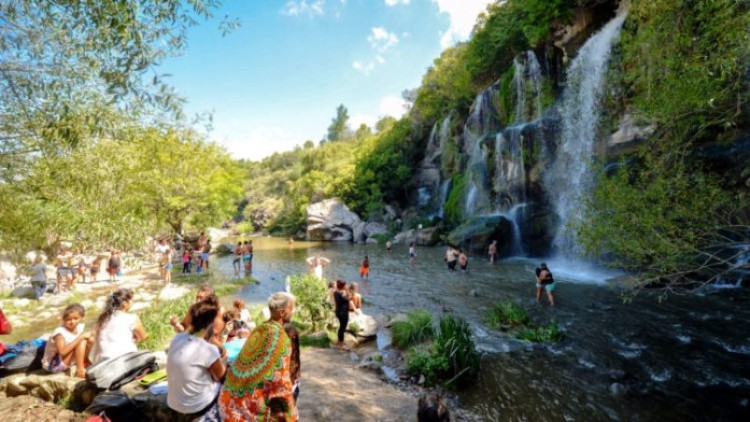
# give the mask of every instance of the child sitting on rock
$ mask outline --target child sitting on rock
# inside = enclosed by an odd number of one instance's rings
[[[76,303],[66,307],[62,315],[62,325],[55,329],[47,342],[42,362],[44,368],[51,373],[65,372],[72,364],[76,366],[75,377],[85,378],[85,369],[87,365],[87,357],[92,347],[94,338],[90,332],[84,331],[84,325],[81,321],[85,315],[85,310],[81,305]]]

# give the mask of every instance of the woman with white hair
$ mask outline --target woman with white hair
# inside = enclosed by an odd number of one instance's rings
[[[284,328],[284,324],[290,322],[295,307],[295,297],[288,293],[280,292],[272,295],[267,304],[271,314],[270,319],[253,330],[235,361],[227,371],[225,382],[219,394],[218,402],[221,419],[225,422],[256,420],[275,421],[297,421],[298,417],[293,392],[293,383],[291,377],[291,366],[292,344]]]

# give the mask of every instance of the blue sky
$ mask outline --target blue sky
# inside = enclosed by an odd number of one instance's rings
[[[225,0],[225,5],[214,14],[240,19],[241,27],[224,37],[217,28],[218,20],[204,22],[189,31],[189,46],[181,57],[168,59],[159,70],[171,74],[169,81],[188,101],[186,108],[188,114],[212,112],[214,129],[209,137],[224,146],[236,158],[260,159],[278,151],[290,150],[310,138],[316,142],[323,137],[338,105],[343,103],[349,109],[350,125],[355,128],[362,122],[372,126],[377,119],[385,115],[400,117],[404,110],[400,99],[402,90],[417,87],[425,71],[445,47],[467,38],[478,14],[493,0]]]

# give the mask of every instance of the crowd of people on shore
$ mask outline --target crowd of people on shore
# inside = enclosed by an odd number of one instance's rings
[[[232,309],[224,309],[210,284],[204,284],[198,290],[194,302],[182,316],[172,316],[169,321],[175,332],[167,351],[166,384],[167,406],[187,420],[202,421],[297,420],[296,402],[299,391],[300,361],[299,334],[291,323],[296,300],[291,294],[284,292],[273,294],[268,301],[269,319],[256,326],[242,300],[234,300]],[[105,304],[92,329],[88,330],[83,322],[87,310],[79,303],[69,304],[62,312],[60,326],[54,329],[43,348],[42,369],[51,374],[66,372],[75,377],[86,378],[88,368],[104,365],[139,349],[137,345],[148,338],[149,334],[139,316],[130,311],[134,297],[133,289],[120,288],[107,296]],[[230,356],[230,344],[235,353]]]
[[[174,316],[168,321],[176,333],[169,346],[167,357],[167,404],[173,410],[187,416],[189,420],[213,420],[236,421],[264,418],[271,420],[297,420],[296,400],[299,392],[300,361],[299,334],[290,323],[296,300],[289,292],[276,293],[268,300],[269,318],[258,326],[252,321],[243,301],[235,299],[232,309],[224,309],[210,284],[199,288],[195,301],[182,317]],[[108,296],[105,305],[92,330],[88,331],[82,322],[87,310],[78,303],[67,305],[61,316],[61,325],[55,329],[47,341],[42,362],[44,369],[51,373],[69,371],[77,377],[85,377],[87,366],[138,350],[137,344],[149,337],[138,315],[129,312],[135,294],[129,289],[118,289]],[[352,314],[361,315],[362,299],[358,284],[339,279],[328,284],[328,298],[339,324],[336,347],[345,350],[344,336]],[[104,258],[87,259],[84,249],[60,252],[55,261],[59,287],[72,288],[79,279],[84,283],[88,273],[92,282],[97,280],[98,269],[104,262]],[[196,273],[209,268],[210,241],[202,232],[196,246],[181,244],[183,260],[183,273],[190,273],[194,262]],[[554,295],[555,281],[549,268],[543,263],[536,270],[536,300],[540,303],[544,291],[551,306],[555,305]],[[166,238],[157,241],[154,251],[162,277],[169,284],[175,251]],[[253,248],[252,241],[237,242],[232,259],[235,274],[239,276],[244,266],[246,276],[252,271]],[[444,260],[451,271],[468,271],[468,256],[462,249],[448,246]],[[323,280],[323,269],[331,265],[331,260],[317,254],[306,259],[311,273]],[[32,266],[32,283],[35,289],[45,287],[40,281],[46,281],[46,268],[41,257],[37,257]],[[118,251],[113,249],[106,263],[107,272],[113,282],[122,265]],[[359,265],[360,278],[367,281],[370,271],[370,257],[366,254]],[[497,255],[497,241],[493,241],[488,248],[490,263],[494,263]],[[408,256],[409,262],[414,265],[417,256],[415,243],[410,243]],[[242,345],[231,358],[228,345],[240,341]],[[420,401],[420,412],[426,409],[427,414],[443,405],[432,408]]]

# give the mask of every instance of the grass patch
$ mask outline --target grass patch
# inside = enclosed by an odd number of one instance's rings
[[[358,336],[362,329],[357,322],[349,322],[347,326],[347,330],[345,331],[349,332],[355,336]]]
[[[492,309],[488,312],[487,319],[488,325],[496,329],[512,329],[515,337],[519,339],[534,342],[551,343],[555,343],[564,339],[564,334],[559,328],[556,322],[553,321],[546,325],[538,326],[532,324],[527,312],[520,306],[512,302],[506,301],[501,302],[497,302]]]
[[[139,345],[141,349],[148,350],[161,350],[167,346],[175,334],[173,327],[169,323],[171,316],[176,316],[181,320],[194,300],[194,292],[189,293],[177,299],[162,301],[157,299],[150,307],[143,310],[138,313],[146,331],[149,336],[144,342]]]
[[[496,302],[493,308],[488,313],[488,323],[491,327],[496,328],[507,326],[516,327],[525,325],[529,323],[530,319],[526,311],[522,307],[515,303],[507,301],[500,302]]]
[[[300,346],[305,347],[328,348],[333,341],[335,341],[331,339],[331,333],[327,332],[323,332],[319,333],[303,335],[300,335]]]
[[[558,324],[554,321],[546,325],[537,327],[532,326],[524,327],[517,331],[516,338],[527,341],[543,343],[555,343],[564,339],[565,335],[559,328]]]
[[[426,310],[419,309],[408,312],[406,321],[398,321],[394,322],[391,328],[392,334],[392,342],[394,346],[402,350],[406,349],[410,346],[416,344],[432,339],[434,337],[435,331],[432,322],[432,315]]]
[[[414,376],[424,375],[426,385],[433,385],[441,384],[448,387],[455,386],[470,378],[478,370],[480,363],[480,355],[477,351],[472,337],[469,325],[463,320],[446,314],[441,319],[432,345],[422,344],[411,347],[406,355],[406,371]]]

